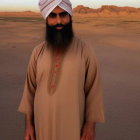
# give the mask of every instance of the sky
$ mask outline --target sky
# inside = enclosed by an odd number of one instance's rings
[[[77,6],[78,5],[82,5],[87,6],[92,8],[96,8],[94,9],[101,7],[103,5],[108,5],[125,6],[129,6],[133,7],[140,8],[140,0],[71,0],[73,7],[73,8]],[[29,10],[32,11],[36,11],[38,12],[39,10],[38,5],[38,1],[40,0],[0,0],[0,11],[25,11]]]

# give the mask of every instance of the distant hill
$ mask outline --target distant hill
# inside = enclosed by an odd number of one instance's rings
[[[83,14],[86,15],[84,14],[89,14],[97,16],[118,16],[133,15],[139,15],[140,17],[140,8],[128,7],[120,7],[112,5],[103,5],[101,8],[95,9],[83,6],[84,5],[81,5],[77,6],[77,7],[73,9],[74,14],[81,14],[79,15]],[[30,16],[29,17],[33,16],[37,17],[35,16],[41,16],[40,12],[36,13],[38,12],[27,11],[23,11],[25,12],[0,12],[0,16],[25,16],[23,17],[28,16],[26,17]]]
[[[91,13],[99,15],[109,15],[107,16],[112,15],[117,15],[115,16],[119,15],[119,16],[123,15],[136,14],[140,14],[140,8],[128,7],[120,7],[112,5],[103,5],[101,8],[95,9],[83,6],[84,5],[80,5],[75,8],[73,10],[74,13],[83,14],[87,14]]]
[[[22,17],[28,16],[26,17],[30,16],[29,17],[33,16],[37,17],[35,16],[40,16],[42,15],[38,12],[39,13],[35,12],[29,11],[26,11],[22,12],[0,12],[0,16],[24,16]]]

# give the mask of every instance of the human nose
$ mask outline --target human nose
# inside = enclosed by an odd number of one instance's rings
[[[58,14],[57,16],[57,24],[60,24],[61,22],[61,18]]]

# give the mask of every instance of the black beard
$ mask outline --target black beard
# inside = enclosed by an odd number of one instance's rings
[[[72,20],[69,20],[71,21],[67,24],[59,24],[52,26],[48,25],[47,21],[46,24],[46,40],[50,49],[52,49],[54,51],[64,52],[65,51],[68,49],[72,41],[74,35],[72,27]],[[60,30],[56,29],[56,27],[64,27]]]

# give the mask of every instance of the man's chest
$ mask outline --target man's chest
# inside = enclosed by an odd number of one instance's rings
[[[63,55],[55,54],[53,54],[48,51],[47,53],[47,51],[38,57],[37,62],[36,69],[37,73],[37,79],[40,79],[40,77],[44,77],[50,79],[48,78],[53,78],[55,79],[61,75],[65,76],[63,77],[67,77],[71,78],[71,76],[76,76],[76,77],[81,73],[85,72],[85,63],[84,59],[81,55],[80,53],[70,52]]]

